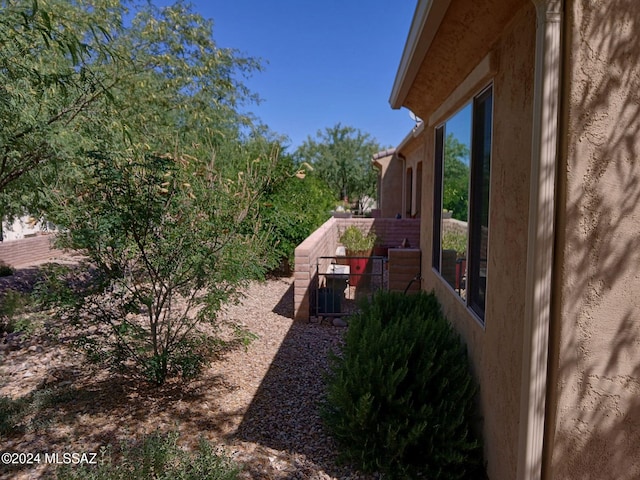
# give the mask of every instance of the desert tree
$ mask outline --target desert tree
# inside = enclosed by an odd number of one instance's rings
[[[129,26],[110,29],[107,36],[82,36],[88,43],[105,41],[105,46],[87,48],[86,52],[109,51],[111,56],[87,60],[98,76],[111,81],[107,92],[97,98],[81,114],[60,125],[59,138],[65,149],[64,161],[43,162],[28,174],[39,187],[39,201],[44,216],[58,227],[60,245],[84,252],[89,262],[89,280],[72,284],[79,301],[59,312],[78,326],[82,346],[90,357],[114,369],[133,373],[159,384],[175,374],[188,378],[197,374],[219,343],[217,313],[222,303],[232,298],[249,279],[261,277],[273,263],[273,249],[267,248],[268,233],[260,220],[260,201],[272,182],[279,157],[277,142],[241,108],[254,99],[241,80],[259,67],[258,61],[240,56],[234,50],[218,48],[213,38],[213,23],[194,13],[187,4],[180,2],[162,9],[148,3],[134,10]],[[93,9],[80,2],[71,4],[81,12]],[[113,9],[103,9],[101,14],[112,15]],[[106,22],[118,25],[118,16]],[[120,7],[120,2],[103,2]]]
[[[314,139],[310,135],[294,153],[297,162],[307,162],[313,166],[315,175],[326,183],[334,194],[336,200],[341,200],[359,204],[364,196],[375,196],[376,173],[371,164],[371,159],[374,154],[382,149],[379,144],[366,133],[362,132],[358,129],[338,123],[332,127],[317,132]]]

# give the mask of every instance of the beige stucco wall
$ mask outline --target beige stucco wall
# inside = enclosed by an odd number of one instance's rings
[[[557,400],[549,434],[548,444],[552,445],[551,460],[546,467],[547,479],[606,479],[627,480],[640,478],[640,272],[640,64],[636,61],[640,50],[640,10],[637,0],[594,0],[589,2],[568,0],[565,10],[567,25],[565,32],[565,120],[569,129],[565,137],[559,224],[564,224],[557,256],[559,285],[552,334],[552,394]]]
[[[493,81],[494,91],[494,123],[492,156],[490,221],[486,316],[484,327],[469,311],[458,296],[432,268],[432,227],[433,195],[433,172],[434,128],[442,119],[434,119],[434,124],[426,126],[424,133],[425,149],[423,175],[424,194],[422,200],[422,254],[423,289],[435,291],[443,305],[444,311],[467,343],[472,364],[480,384],[480,399],[487,471],[491,480],[512,480],[516,475],[522,359],[522,324],[524,315],[527,223],[529,190],[535,33],[535,9],[530,2],[509,21],[502,36],[491,46],[498,65]],[[441,107],[437,103],[432,110],[414,110],[421,118],[428,118]],[[486,85],[485,81],[470,92],[464,103]],[[489,54],[489,45],[477,45],[485,50],[479,59]],[[464,78],[447,79],[447,83],[460,84]]]
[[[377,159],[379,174],[379,179],[378,202],[381,216],[384,218],[395,218],[397,214],[402,212],[403,172],[403,161],[394,154]]]
[[[422,180],[418,177],[418,173],[423,171],[422,165],[425,153],[424,146],[422,142],[422,137],[419,137],[420,142],[411,149],[407,149],[405,159],[405,171],[411,170],[411,185],[405,185],[408,193],[405,198],[405,204],[404,208],[405,216],[416,218],[420,216],[420,208],[419,201],[422,195]]]

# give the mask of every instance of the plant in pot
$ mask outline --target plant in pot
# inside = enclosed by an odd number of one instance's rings
[[[388,257],[388,255],[389,245],[385,244],[380,237],[377,237],[376,240],[375,244],[373,248],[373,255],[376,256],[384,257]]]
[[[341,234],[339,239],[341,244],[345,247],[346,253],[348,257],[357,257],[349,259],[350,271],[351,275],[349,281],[352,286],[359,286],[369,265],[369,258],[376,243],[377,237],[374,232],[370,232],[366,233],[356,226],[353,225],[346,228]]]
[[[466,262],[467,234],[463,232],[454,230],[445,230],[442,235],[442,264],[441,268],[443,277],[457,290],[464,288],[466,273]]]

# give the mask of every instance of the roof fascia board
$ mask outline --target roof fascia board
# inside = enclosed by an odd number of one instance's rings
[[[414,80],[449,6],[451,0],[419,0],[415,12],[396,76],[389,101],[392,108],[397,109],[402,107]]]
[[[396,148],[396,151],[400,154],[402,154],[403,150],[408,146],[410,142],[412,142],[414,138],[417,138],[424,130],[424,123],[425,122],[421,121],[417,123]]]

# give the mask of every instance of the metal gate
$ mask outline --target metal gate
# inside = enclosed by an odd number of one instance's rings
[[[359,302],[363,299],[370,299],[374,292],[387,288],[387,281],[386,268],[387,258],[381,256],[355,257],[341,256],[339,257],[319,257],[316,263],[316,282],[311,311],[312,315],[321,320],[325,318],[337,318],[350,315],[357,311]]]

